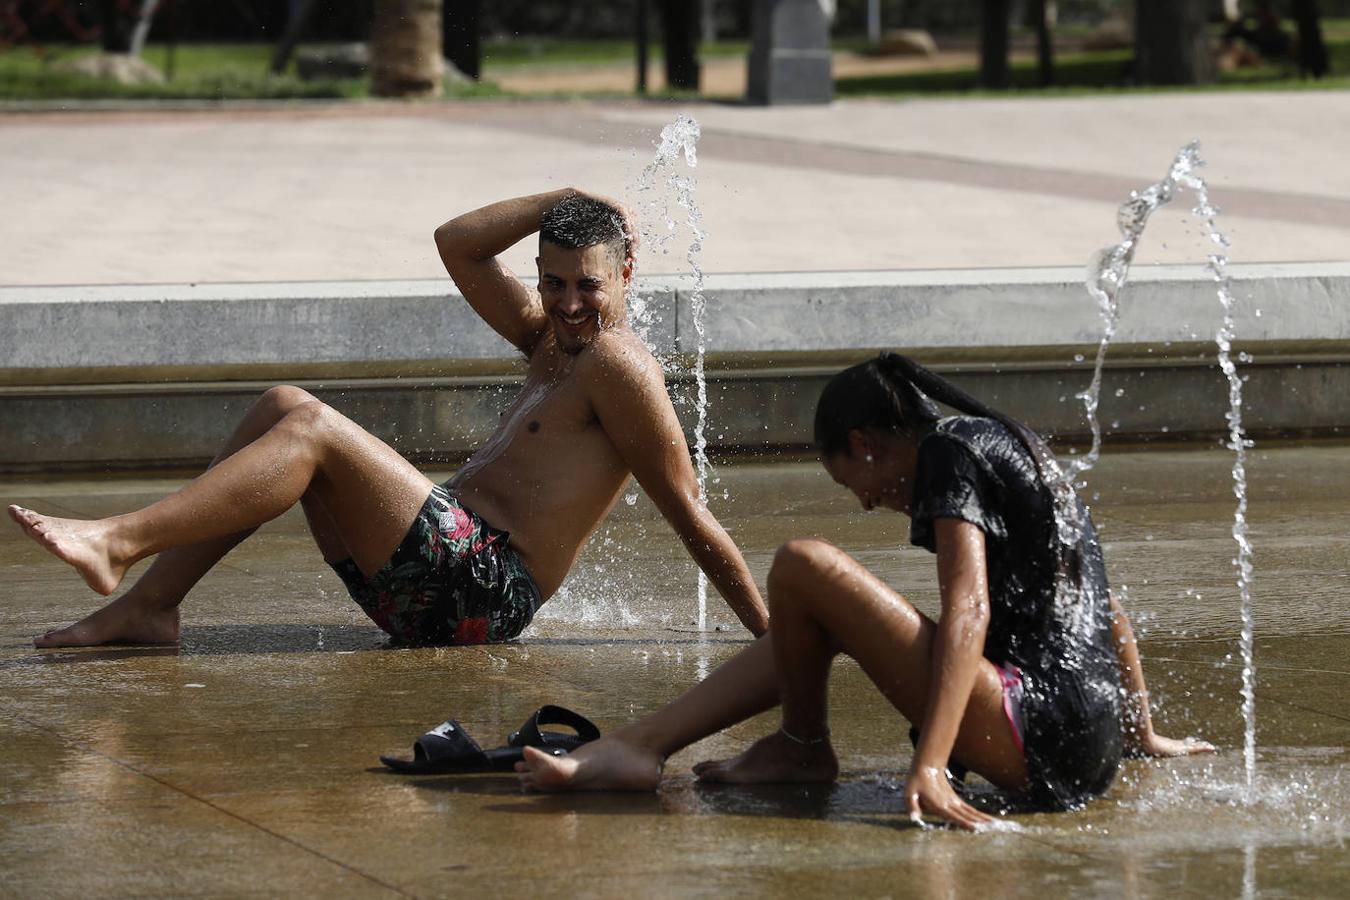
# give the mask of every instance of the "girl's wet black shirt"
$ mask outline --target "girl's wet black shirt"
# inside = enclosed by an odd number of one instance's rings
[[[1109,785],[1120,755],[1119,675],[1110,636],[1109,589],[1096,532],[1084,511],[1085,528],[1078,547],[1082,561],[1078,585],[1069,604],[1055,602],[1061,592],[1052,500],[1027,449],[1008,427],[990,418],[953,417],[941,420],[920,442],[911,505],[911,542],[936,553],[934,521],[940,518],[961,519],[984,532],[990,616],[983,655],[996,664],[1012,664],[1023,672],[1026,752],[1034,796],[1042,806],[1074,806]]]

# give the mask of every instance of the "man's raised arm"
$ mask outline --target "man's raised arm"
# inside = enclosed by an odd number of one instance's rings
[[[438,227],[435,232],[436,245],[448,273],[471,306],[487,324],[528,356],[548,324],[536,290],[521,282],[497,260],[501,253],[538,230],[543,214],[576,191],[569,189],[555,191],[501,201],[457,217]]]
[[[685,544],[687,550],[742,623],[757,637],[768,629],[768,612],[740,551],[721,525],[698,497],[698,487],[687,444],[667,394],[659,364],[649,354],[617,341],[601,346],[597,341],[587,362],[593,369],[587,378],[593,406],[603,429],[645,491]]]

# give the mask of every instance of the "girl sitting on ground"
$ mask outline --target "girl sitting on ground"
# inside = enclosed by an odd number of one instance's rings
[[[1153,732],[1139,655],[1129,621],[1108,588],[1101,549],[1090,517],[1040,437],[905,357],[888,353],[834,376],[822,393],[815,417],[815,443],[832,478],[857,496],[866,511],[882,506],[911,517],[911,541],[936,554],[942,614],[934,622],[840,549],[818,539],[798,539],[779,548],[768,576],[770,632],[664,709],[562,759],[529,750],[518,768],[524,788],[538,790],[648,790],[657,787],[666,757],[691,743],[782,702],[782,726],[733,759],[700,763],[694,770],[703,782],[831,782],[839,773],[826,719],[827,679],[835,655],[850,655],[917,731],[904,794],[910,816],[931,815],[972,830],[990,819],[961,799],[948,778],[971,769],[1033,809],[1076,809],[1110,787],[1122,755],[1169,756],[1214,750],[1208,743],[1168,739]],[[934,399],[966,414],[943,418]]]

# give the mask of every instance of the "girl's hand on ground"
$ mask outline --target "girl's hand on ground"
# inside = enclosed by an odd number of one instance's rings
[[[913,764],[906,778],[905,785],[906,802],[911,821],[922,824],[924,814],[938,817],[955,826],[974,831],[993,821],[990,817],[966,803],[952,788],[944,771],[940,768]]]
[[[1211,744],[1197,738],[1173,739],[1152,733],[1141,738],[1136,749],[1137,756],[1155,758],[1166,758],[1216,752],[1216,748]]]

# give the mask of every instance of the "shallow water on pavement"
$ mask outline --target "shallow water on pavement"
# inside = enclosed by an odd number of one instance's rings
[[[1350,481],[1344,475],[1350,447],[1258,447],[1249,463],[1255,560],[1259,802],[1243,807],[1236,590],[1232,568],[1230,454],[1219,450],[1109,451],[1088,481],[1114,585],[1124,588],[1143,646],[1159,730],[1204,736],[1222,747],[1215,758],[1129,763],[1108,795],[1077,814],[1016,816],[1023,832],[970,835],[916,829],[906,822],[898,784],[910,758],[905,725],[850,662],[835,666],[831,722],[844,772],[838,785],[816,787],[702,788],[687,770],[697,759],[734,752],[774,725],[769,718],[741,725],[675,756],[656,796],[523,797],[508,777],[398,779],[379,770],[376,755],[405,748],[424,729],[452,716],[490,747],[545,701],[572,705],[610,729],[660,706],[743,646],[746,636],[714,595],[709,607],[710,634],[693,633],[695,569],[644,495],[618,505],[569,581],[518,644],[483,648],[395,649],[367,622],[311,548],[298,515],[271,524],[204,580],[185,607],[182,647],[36,652],[28,638],[94,609],[96,597],[11,528],[0,530],[0,884],[17,895],[343,892],[427,896],[467,893],[815,894],[832,891],[913,896],[1190,893],[1223,896],[1329,896],[1344,890],[1350,810],[1350,603]],[[709,488],[714,510],[741,546],[761,584],[776,546],[791,536],[816,535],[838,543],[931,613],[936,593],[933,558],[906,544],[907,522],[891,512],[865,513],[813,463],[721,466]],[[148,502],[181,483],[171,479],[0,481],[3,500],[70,515],[105,515]]]

